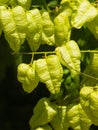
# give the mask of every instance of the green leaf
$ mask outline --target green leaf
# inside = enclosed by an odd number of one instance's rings
[[[80,60],[81,56],[79,48],[76,42],[72,40],[66,43],[67,44],[60,46],[62,47],[57,47],[55,50],[56,54],[58,57],[62,65],[66,66],[68,69],[69,67],[69,69],[72,73],[73,74],[75,75],[79,73],[80,71]]]
[[[77,5],[77,8],[75,4],[75,8],[73,5],[73,11],[71,21],[72,26],[78,29],[80,28],[86,23],[91,21],[97,16],[98,12],[96,8],[92,5],[90,3],[88,0],[84,0],[82,1],[76,0],[79,1]]]
[[[29,93],[31,92],[37,87],[39,80],[38,76],[36,75],[35,68],[35,62],[37,61],[34,61],[32,65],[27,64],[23,63],[20,64],[17,69],[17,75],[18,81],[22,83],[22,86],[24,90],[25,91]]]
[[[27,36],[27,40],[30,47],[32,51],[36,51],[39,47],[41,42],[42,30],[42,20],[40,12],[36,7],[35,9],[33,9],[29,11],[26,12],[28,24]]]
[[[29,123],[31,128],[36,128],[36,127],[44,125],[50,122],[57,113],[57,111],[55,105],[52,104],[48,99],[49,98],[42,98],[42,100],[41,98],[35,107],[33,111],[33,114],[31,118],[30,119]]]
[[[36,71],[39,78],[41,82],[45,83],[47,88],[48,88],[49,91],[53,94],[59,93],[60,91],[61,81],[63,74],[63,70],[61,65],[60,65],[58,57],[55,55],[49,55],[48,57],[47,55],[45,59],[38,59],[36,62]]]
[[[41,13],[42,17],[43,28],[42,35],[42,44],[47,43],[45,44],[52,45],[53,45],[55,41],[54,40],[54,23],[53,23],[49,14],[48,11],[44,10],[42,10],[42,15]]]
[[[25,39],[26,35],[25,31],[26,31],[27,22],[26,21],[26,17],[24,9],[20,6],[18,6],[12,9],[7,9],[6,7],[2,6],[1,5],[0,12],[0,16],[1,22],[5,36],[5,38],[8,42],[10,47],[13,51],[19,51],[19,50]]]
[[[69,126],[75,130],[89,130],[90,124],[91,126],[91,121],[87,116],[83,109],[82,108],[80,104],[70,104],[67,109],[67,117],[69,124]]]
[[[82,106],[84,111],[85,111],[87,115],[91,120],[94,125],[98,125],[98,86],[93,87],[91,86],[86,86],[84,85],[80,91],[80,98],[81,106]]]

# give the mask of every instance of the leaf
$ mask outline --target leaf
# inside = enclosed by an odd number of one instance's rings
[[[23,8],[28,10],[30,8],[31,4],[31,0],[17,0],[18,4],[19,5],[23,7]]]
[[[24,11],[22,7],[18,6],[12,9],[13,10],[9,9],[5,8],[7,7],[2,6],[0,9],[0,16],[1,22],[5,36],[5,38],[8,42],[10,47],[13,51],[19,51],[21,46],[23,43],[25,39],[26,35],[24,31],[26,31],[27,22],[26,21],[26,16]]]
[[[98,125],[98,86],[93,87],[91,86],[86,86],[84,85],[80,91],[80,98],[81,106],[82,106],[84,111],[85,111],[87,115],[90,119],[94,125]]]
[[[69,124],[69,126],[75,130],[89,130],[90,124],[91,126],[91,121],[90,120],[87,116],[83,109],[82,108],[80,104],[70,104],[67,109],[67,117]]]
[[[36,62],[36,71],[39,78],[41,82],[45,83],[47,88],[48,88],[49,91],[53,94],[59,93],[60,92],[61,80],[63,75],[63,71],[62,67],[59,62],[58,57],[55,55],[50,55],[48,56],[44,59],[38,59]]]
[[[23,63],[20,64],[17,69],[17,75],[18,81],[22,83],[22,86],[24,90],[25,91],[29,93],[31,92],[37,87],[39,80],[36,74],[35,69],[35,62],[37,61],[34,61],[32,65],[27,64]]]
[[[79,73],[80,71],[80,60],[81,56],[79,48],[76,42],[72,40],[66,43],[67,44],[60,46],[62,47],[57,47],[55,50],[56,54],[58,57],[62,65],[66,66],[68,69],[69,67],[69,69],[72,73],[73,74],[75,75]]]
[[[35,9],[33,9],[29,11],[28,10],[26,14],[27,16],[28,25],[27,36],[27,40],[30,47],[32,51],[36,51],[39,47],[41,42],[42,32],[42,20],[40,12],[36,7]]]
[[[77,6],[77,10],[75,5],[75,10],[73,6],[73,11],[71,21],[72,26],[78,29],[80,28],[86,23],[91,21],[97,16],[98,12],[96,8],[90,4],[90,2],[86,0],[78,2]]]
[[[43,28],[42,35],[42,44],[45,43],[49,45],[53,45],[55,41],[54,40],[54,24],[51,19],[49,14],[48,11],[44,10],[42,10],[42,15],[41,13],[42,17]]]
[[[60,46],[66,44],[67,40],[68,42],[70,38],[71,26],[70,28],[69,18],[67,14],[65,13],[66,11],[65,9],[65,11],[57,15],[54,19],[54,28],[55,38],[55,42],[56,46]]]
[[[68,130],[68,122],[66,116],[66,108],[68,107],[64,106],[57,106],[57,114],[50,123],[51,125],[54,130]]]
[[[48,99],[49,98],[42,98],[42,100],[41,98],[35,107],[33,111],[33,114],[31,118],[30,119],[29,123],[31,128],[36,128],[36,127],[44,125],[50,122],[57,113],[57,111],[55,105],[52,104]]]

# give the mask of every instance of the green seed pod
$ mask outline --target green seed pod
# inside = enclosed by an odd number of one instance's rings
[[[62,65],[63,65],[69,68],[69,69],[72,73],[73,74],[75,75],[80,72],[80,60],[81,56],[79,48],[76,42],[72,40],[66,43],[67,44],[60,46],[62,47],[57,47],[55,50],[56,54],[58,57]]]
[[[52,130],[52,128],[48,125],[44,125],[35,129],[34,130]],[[32,130],[34,129],[30,129]]]
[[[91,21],[97,16],[98,12],[96,8],[92,5],[90,3],[88,0],[83,0],[85,1],[79,1],[76,7],[76,5],[73,6],[73,11],[71,21],[72,26],[78,29],[80,28],[86,23]]]
[[[92,53],[91,56],[91,60],[89,64],[90,64],[92,72],[95,76],[96,77],[98,77],[98,53]]]
[[[71,27],[70,26],[69,19],[68,15],[65,15],[65,12],[63,12],[61,13],[55,17],[54,22],[54,27],[55,41],[56,46],[60,46],[66,44],[67,40],[68,42],[70,38]]]
[[[56,130],[68,130],[68,126],[69,128],[68,123],[66,116],[66,108],[68,107],[64,106],[57,106],[57,114],[50,123],[53,129]]]
[[[89,86],[85,86],[85,84],[82,89],[80,91],[80,99],[81,105],[83,109],[92,122],[93,123],[91,124],[98,125],[98,86],[93,87]]]
[[[97,40],[98,38],[98,15],[95,17],[96,18],[86,24],[87,27],[95,37]]]
[[[36,74],[35,69],[35,62],[37,61],[34,61],[32,65],[27,64],[23,63],[20,64],[17,69],[17,75],[18,81],[22,83],[22,86],[24,90],[25,91],[29,93],[31,92],[37,87],[39,80]]]
[[[67,117],[69,124],[69,126],[75,130],[89,130],[90,124],[91,126],[91,121],[87,116],[83,109],[82,108],[80,104],[70,104],[67,109]]]
[[[8,9],[5,7],[0,7],[0,18],[3,29],[5,35],[5,39],[8,41],[10,48],[14,51],[19,51],[19,50],[25,39],[26,35],[24,31],[27,25],[26,20],[25,13],[22,7],[18,6],[19,7],[16,7],[11,10],[12,9]]]
[[[39,78],[41,82],[45,83],[47,88],[48,88],[49,91],[53,94],[59,93],[60,91],[61,81],[63,74],[63,70],[61,65],[60,65],[58,57],[55,55],[50,55],[48,56],[44,59],[38,59],[36,62],[36,71]]]
[[[27,30],[27,20],[26,13],[22,7],[20,6],[16,6],[16,7],[12,9],[12,11],[15,22],[17,29],[21,34],[22,35],[24,36],[22,37],[26,37],[26,34],[25,34]]]
[[[38,9],[34,9],[26,12],[28,24],[27,36],[27,40],[30,47],[32,51],[36,51],[39,47],[41,42],[42,32],[42,20],[40,12]]]
[[[26,9],[29,9],[31,4],[31,0],[17,0],[18,4],[19,5]]]
[[[43,98],[39,100],[39,101],[35,107],[33,111],[33,114],[31,118],[30,119],[29,123],[31,128],[35,128],[39,126],[42,126],[50,122],[54,117],[57,113],[57,111],[55,105],[52,104],[48,99],[49,98]]]
[[[54,43],[54,25],[51,19],[48,11],[44,10],[42,10],[42,21],[43,25],[42,38],[42,44],[45,43],[49,45],[53,45]]]
[[[0,6],[8,3],[10,0],[0,0]]]

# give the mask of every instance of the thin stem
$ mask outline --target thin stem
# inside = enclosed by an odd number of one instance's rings
[[[98,53],[98,50],[80,50],[80,52],[87,52],[94,53]]]
[[[53,51],[48,51],[50,52],[14,52],[13,54],[17,53],[22,54],[27,54],[25,55],[31,54],[35,54],[33,55],[40,54],[55,54],[57,52]],[[93,53],[98,53],[98,50],[80,50],[81,54],[83,52],[88,53],[86,52]]]
[[[22,54],[27,54],[25,55],[31,54],[35,54],[33,55],[40,54],[55,54],[55,51],[50,51],[48,52],[16,52],[13,54],[17,53]]]

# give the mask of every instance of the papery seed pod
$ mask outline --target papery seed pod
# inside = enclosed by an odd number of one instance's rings
[[[44,125],[35,129],[34,130],[52,130],[52,128],[48,125]],[[34,129],[30,129],[32,130]]]
[[[0,20],[0,36],[1,36],[3,29],[1,22]]]
[[[22,36],[23,34],[25,38],[26,36],[26,34],[25,34],[27,31],[27,26],[28,26],[27,22],[27,18],[25,10],[20,6],[16,6],[16,7],[12,9],[12,11],[15,22],[17,29],[21,34]]]
[[[98,125],[98,86],[93,87],[89,86],[85,86],[85,84],[80,91],[80,102],[83,109],[89,118],[92,122],[93,123],[91,124]]]
[[[36,71],[39,78],[41,82],[45,83],[47,88],[48,88],[49,91],[53,94],[59,93],[60,91],[61,81],[63,74],[63,70],[61,65],[60,64],[58,57],[55,55],[50,55],[48,56],[44,59],[38,59],[36,62]]]
[[[26,9],[29,9],[31,4],[31,0],[17,0],[18,4],[19,5]]]
[[[11,0],[0,0],[0,6],[5,4],[9,2]]]
[[[50,102],[48,98],[42,98],[42,100],[41,98],[35,107],[33,111],[33,114],[31,118],[30,119],[29,123],[31,128],[35,128],[39,126],[42,126],[50,122],[54,117],[57,113],[57,111],[55,105],[54,105]]]
[[[27,25],[25,18],[26,18],[25,15],[25,13],[22,7],[19,6],[14,8],[15,9],[7,9],[6,7],[2,6],[0,8],[0,18],[3,29],[5,35],[5,39],[8,41],[10,48],[14,51],[19,51],[19,50],[25,39],[26,35],[23,28],[25,28]],[[23,21],[23,25],[22,23]]]
[[[45,44],[52,45],[54,44],[54,25],[52,21],[48,11],[44,10],[42,10],[42,15],[41,13],[42,17],[43,28],[42,35],[42,44],[47,43]]]
[[[42,31],[42,20],[41,15],[39,10],[35,8],[36,9],[33,9],[29,11],[26,12],[28,24],[27,36],[27,40],[30,47],[32,51],[36,51],[39,47],[41,43]]]
[[[85,1],[79,1],[76,7],[76,5],[73,6],[73,11],[71,21],[72,26],[78,29],[80,28],[86,23],[91,21],[97,16],[98,12],[96,8],[92,5],[90,3],[88,0],[83,0]]]
[[[37,87],[39,80],[38,76],[36,75],[35,68],[35,62],[37,61],[34,61],[32,65],[27,64],[23,63],[20,64],[17,69],[17,78],[20,83],[22,83],[22,86],[24,90],[25,91],[29,93],[31,92]]]
[[[54,27],[55,41],[56,46],[60,46],[66,44],[67,40],[68,42],[70,38],[71,26],[70,28],[69,18],[67,14],[66,16],[64,12],[63,12],[59,14],[54,18]]]
[[[68,126],[69,128],[68,124],[68,120],[66,116],[66,111],[67,107],[65,106],[57,106],[57,114],[50,123],[53,129],[56,130],[68,130]]]
[[[63,65],[69,68],[69,69],[72,73],[73,74],[75,75],[79,73],[80,71],[80,60],[81,56],[79,48],[76,42],[72,40],[68,42],[64,45],[60,47],[57,47],[55,50],[56,54],[58,57],[62,65]]]
[[[92,124],[91,120],[87,117],[86,113],[85,113],[80,104],[70,104],[67,108],[67,117],[69,125],[69,126],[75,130],[89,130],[90,125]]]
[[[96,39],[98,39],[98,14],[94,19],[86,24],[87,28],[89,29]]]
[[[90,58],[91,58],[89,65],[90,63],[92,73],[96,76],[94,77],[98,77],[98,53],[92,53]]]

